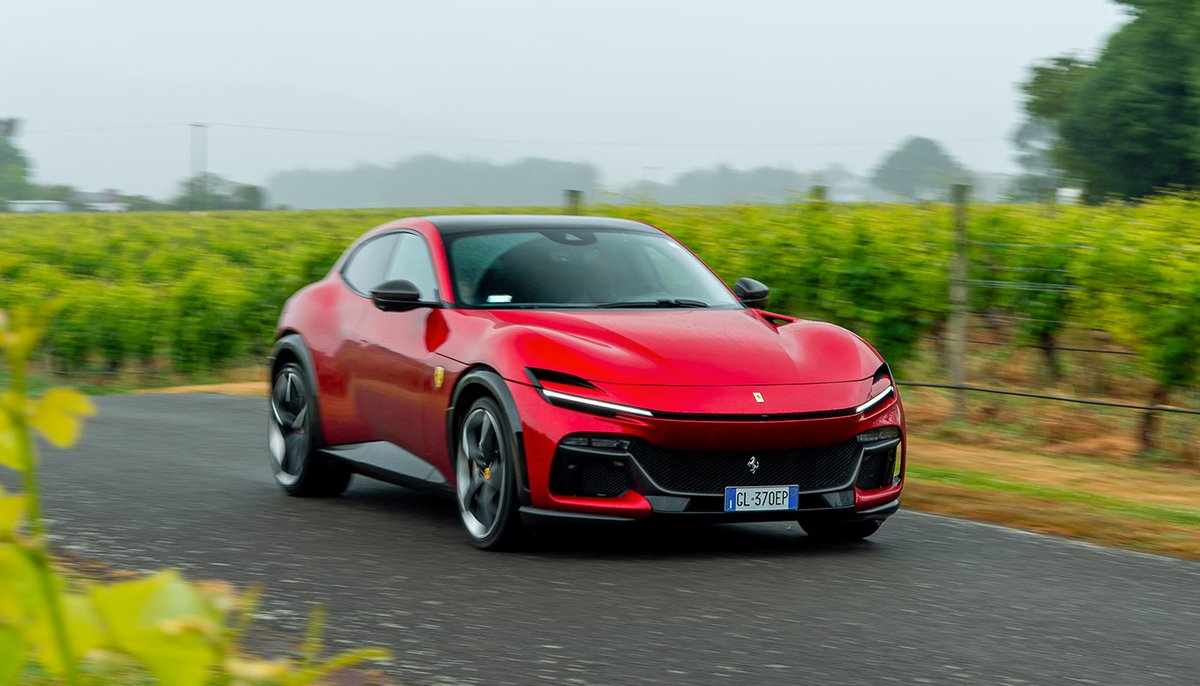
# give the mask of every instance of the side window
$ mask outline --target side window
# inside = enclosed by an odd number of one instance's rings
[[[399,242],[385,276],[385,280],[404,279],[413,283],[419,289],[421,301],[435,301],[440,299],[431,256],[425,241],[421,236],[405,233],[399,235]]]
[[[358,248],[343,268],[342,273],[344,279],[353,289],[361,294],[367,294],[385,280],[385,270],[390,260],[397,241],[397,234],[388,234],[370,240]]]

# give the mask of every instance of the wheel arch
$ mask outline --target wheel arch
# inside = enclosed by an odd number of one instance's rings
[[[531,501],[523,440],[523,427],[515,400],[503,377],[493,369],[485,365],[477,365],[466,370],[459,378],[454,388],[446,415],[447,453],[455,460],[459,424],[462,413],[479,397],[490,396],[500,407],[514,435],[516,451],[514,466],[516,472],[518,499],[522,505],[529,505]]]
[[[312,385],[312,400],[313,410],[318,420],[316,424],[320,432],[319,440],[324,435],[322,415],[320,411],[320,394],[319,379],[316,373],[315,365],[311,354],[299,333],[293,331],[289,331],[280,336],[276,341],[268,357],[268,390],[273,385],[276,374],[281,367],[288,362],[295,362],[299,364],[306,374],[306,381]]]

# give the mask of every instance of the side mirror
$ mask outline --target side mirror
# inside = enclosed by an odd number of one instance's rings
[[[744,277],[738,279],[735,283],[733,290],[734,293],[744,305],[751,308],[760,309],[765,308],[767,304],[769,291],[768,287],[756,280]]]
[[[379,284],[371,293],[372,301],[377,308],[384,311],[403,311],[432,306],[434,304],[421,301],[419,289],[411,282],[407,280],[392,280]]]

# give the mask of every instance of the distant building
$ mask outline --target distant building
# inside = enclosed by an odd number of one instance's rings
[[[7,202],[7,208],[9,212],[16,213],[26,213],[49,212],[55,213],[64,212],[68,212],[70,208],[67,202],[47,200],[18,200]]]
[[[130,207],[129,203],[121,202],[106,202],[86,202],[83,206],[86,211],[105,212],[125,212],[129,211]]]
[[[1081,189],[1075,188],[1060,188],[1056,190],[1057,196],[1057,202],[1060,204],[1081,204],[1083,196]]]
[[[71,197],[71,204],[84,211],[103,212],[125,212],[130,210],[130,205],[118,191],[111,190],[93,192],[85,191],[76,191]]]

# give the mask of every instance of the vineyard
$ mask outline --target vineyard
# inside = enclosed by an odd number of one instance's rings
[[[127,214],[0,215],[0,308],[43,307],[52,300],[59,308],[47,336],[46,368],[60,374],[168,367],[181,373],[196,373],[257,358],[267,349],[281,304],[298,287],[323,275],[348,243],[365,230],[392,218],[429,211],[346,210],[342,211]],[[1136,206],[1064,207],[977,205],[969,208],[970,300],[973,342],[971,376],[985,386],[1011,357],[983,346],[1033,346],[1037,352],[1016,379],[1037,387],[1070,387],[1074,395],[1115,395],[1131,401],[1168,403],[1197,380],[1200,316],[1200,204],[1186,198],[1167,198]],[[946,205],[842,205],[813,203],[784,206],[664,207],[592,207],[588,212],[648,221],[674,234],[707,261],[728,282],[748,275],[770,285],[772,311],[836,321],[866,336],[890,359],[901,377],[939,378],[938,355],[946,333],[953,211]],[[1073,356],[1061,350],[1108,350],[1121,356]]]

